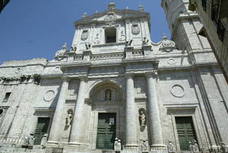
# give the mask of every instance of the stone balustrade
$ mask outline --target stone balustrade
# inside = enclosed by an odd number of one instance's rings
[[[0,145],[5,144],[9,144],[10,145],[14,144],[21,145],[24,143],[25,139],[25,137],[10,137],[0,136]]]

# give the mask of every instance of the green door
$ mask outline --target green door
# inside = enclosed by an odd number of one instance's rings
[[[174,118],[176,119],[176,124],[178,136],[180,145],[180,149],[183,150],[189,150],[189,141],[192,141],[193,139],[197,140],[192,119],[192,117],[178,117]]]
[[[38,121],[36,129],[34,135],[35,138],[34,143],[35,145],[39,145],[41,142],[41,140],[44,134],[46,134],[48,131],[48,129],[50,118],[45,117],[43,118],[38,118]]]
[[[98,120],[97,137],[97,141],[96,143],[97,149],[113,149],[114,142],[116,135],[116,114],[114,113],[99,113],[98,116]]]

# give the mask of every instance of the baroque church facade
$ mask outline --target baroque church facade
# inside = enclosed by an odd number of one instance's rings
[[[196,12],[188,11],[188,0],[163,0],[162,3],[172,34],[173,41],[164,36],[160,42],[155,43],[151,41],[150,30],[150,16],[141,7],[137,10],[126,9],[122,10],[117,9],[114,3],[110,2],[106,11],[87,16],[75,22],[75,35],[70,49],[65,45],[57,51],[54,59],[49,61],[43,58],[20,61],[6,61],[0,67],[0,153],[11,152],[76,153],[80,152],[89,153],[114,152],[178,152],[182,151],[201,152],[225,152],[228,146],[228,87],[214,54],[206,37],[199,35],[202,25]]]

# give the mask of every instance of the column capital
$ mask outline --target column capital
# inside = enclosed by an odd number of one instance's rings
[[[66,82],[70,80],[71,79],[67,76],[62,76],[62,80]]]
[[[146,72],[145,75],[147,77],[153,77],[154,78],[158,76],[157,70],[152,70],[154,71]]]
[[[86,76],[80,76],[78,77],[80,81],[85,81],[89,78]]]
[[[125,77],[128,78],[132,78],[134,75],[134,73],[125,73]]]

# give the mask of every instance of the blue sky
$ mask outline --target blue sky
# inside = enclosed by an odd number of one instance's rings
[[[74,22],[82,17],[82,13],[87,12],[89,16],[97,11],[104,11],[111,0],[11,0],[9,4],[5,8],[0,15],[0,63],[9,60],[21,60],[35,58],[42,58],[53,59],[55,53],[62,45],[65,41],[70,47],[74,34]],[[170,36],[165,16],[160,4],[162,0],[113,0],[116,4],[117,8],[124,9],[127,7],[130,9],[137,9],[140,4],[144,6],[146,12],[149,12],[151,16],[151,29],[152,31],[151,36],[152,40],[156,42],[160,40],[164,34]]]

